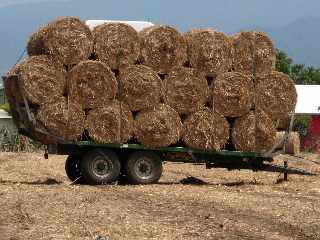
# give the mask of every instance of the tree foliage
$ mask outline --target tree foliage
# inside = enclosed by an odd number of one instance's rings
[[[288,57],[288,56],[285,52],[278,50],[277,53],[277,58],[276,67],[277,71],[279,71],[287,74],[291,76],[292,79],[298,84],[320,84],[320,68],[311,67],[307,67],[303,64],[294,64],[292,59]]]

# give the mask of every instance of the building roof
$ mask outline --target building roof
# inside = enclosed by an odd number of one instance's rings
[[[105,23],[111,23],[115,22],[128,24],[128,25],[132,26],[135,30],[139,32],[140,31],[147,27],[153,26],[154,24],[150,22],[142,21],[129,21],[111,20],[87,20],[86,23],[89,27],[91,30],[97,26],[98,26]]]
[[[295,111],[296,114],[306,114],[315,115],[320,114],[320,99],[319,95],[320,91],[320,85],[296,85],[297,94],[298,96],[297,103]]]
[[[0,110],[0,119],[11,119],[12,117],[5,111],[1,109]]]

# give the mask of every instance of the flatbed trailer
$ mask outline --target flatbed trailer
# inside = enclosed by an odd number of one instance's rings
[[[63,155],[68,155],[65,166],[66,173],[70,180],[74,182],[93,184],[107,184],[115,181],[124,176],[130,183],[137,184],[146,184],[158,182],[162,174],[162,164],[167,161],[203,164],[208,168],[226,168],[230,170],[237,169],[251,169],[255,171],[264,171],[281,172],[285,173],[285,180],[288,173],[304,174],[311,175],[304,171],[293,169],[289,169],[286,162],[284,162],[284,167],[275,166],[270,163],[279,152],[275,152],[276,146],[268,152],[263,154],[252,152],[228,151],[229,150],[216,151],[200,150],[179,146],[172,146],[160,148],[152,148],[133,143],[123,144],[101,144],[90,141],[68,142],[46,131],[46,129],[36,123],[35,117],[26,98],[21,90],[20,82],[18,76],[11,76],[10,79],[3,77],[6,88],[11,88],[16,90],[23,100],[23,105],[16,100],[10,103],[13,119],[20,133],[33,139],[40,139],[43,144],[47,145],[47,150],[44,157],[48,157],[48,153],[53,153]],[[288,139],[288,135],[291,131],[293,120],[292,115],[291,123],[289,128],[283,139],[284,144]],[[285,152],[284,148],[281,152]]]
[[[65,166],[66,172],[69,178],[72,182],[76,182],[94,184],[107,184],[115,181],[121,178],[125,178],[129,183],[136,184],[147,184],[156,183],[160,178],[162,174],[162,164],[166,162],[172,162],[202,164],[208,169],[215,168],[224,168],[231,170],[250,169],[254,171],[267,171],[284,173],[286,179],[288,173],[296,174],[311,175],[307,172],[299,169],[288,168],[287,162],[282,166],[276,165],[272,165],[273,157],[278,154],[277,152],[269,155],[258,154],[254,152],[229,151],[225,150],[219,151],[209,151],[193,149],[185,147],[177,146],[158,148],[151,148],[138,144],[100,144],[89,141],[81,141],[77,142],[63,142],[52,145],[48,145],[48,153],[64,155],[68,155]]]

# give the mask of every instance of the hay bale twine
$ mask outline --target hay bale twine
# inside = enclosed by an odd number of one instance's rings
[[[65,76],[65,72],[61,65],[59,66],[46,55],[39,55],[30,57],[14,67],[8,74],[17,74],[21,83],[21,91],[25,96],[31,103],[39,105],[43,102],[58,98],[62,96],[65,90],[66,82]],[[13,90],[13,94],[17,101],[23,102],[21,95],[16,85]]]
[[[189,114],[197,111],[203,108],[208,98],[209,90],[208,84],[206,79],[204,75],[199,73],[194,69],[182,67],[176,67],[169,73],[168,77],[164,80],[165,92],[165,103],[173,108],[180,114]]]
[[[121,68],[118,80],[119,80],[119,96],[120,100],[128,104],[131,111],[138,111],[150,108],[158,105],[163,97],[163,86],[162,81],[156,72],[149,67],[141,65],[131,65],[124,68]]]
[[[184,123],[183,130],[183,135],[182,139],[187,146],[192,148],[206,150],[211,150],[218,151],[222,149],[227,142],[229,135],[229,125],[226,119],[221,115],[208,109],[206,109],[197,112],[189,116]]]
[[[255,80],[255,95],[256,107],[260,108],[266,113],[273,119],[279,119],[286,118],[292,111],[293,113],[297,100],[297,95],[295,85],[293,80],[287,75],[279,72],[274,71],[270,73],[258,75]]]
[[[84,131],[85,116],[85,112],[81,108],[79,104],[74,102],[68,101],[63,97],[62,97],[54,101],[45,102],[41,105],[36,117],[37,121],[46,128],[48,132],[54,136],[61,138],[65,140],[80,140]]]
[[[50,23],[46,29],[45,33],[43,37],[43,43],[45,47],[46,53],[52,55],[55,60],[58,61],[67,66],[71,66],[77,64],[81,61],[87,60],[93,52],[93,38],[90,30],[88,26],[78,18],[74,17],[62,17]]]
[[[162,74],[166,74],[170,71],[172,67],[177,66],[181,66],[186,63],[187,59],[187,47],[186,42],[182,34],[172,27],[168,26],[154,26],[145,29],[139,33],[141,40],[141,53],[140,60],[143,64],[148,66],[152,68],[156,71]]]
[[[239,117],[244,115],[248,113],[253,105],[253,93],[254,89],[253,80],[250,76],[237,72],[226,72],[218,76],[214,82],[213,91],[213,104],[214,110],[224,116],[229,117]]]
[[[109,67],[104,63],[97,61],[93,61],[90,60],[81,62],[73,68],[71,70],[68,74],[68,91],[70,98],[80,102],[83,109],[89,109],[97,107],[101,105],[105,105],[116,97],[117,92],[118,88],[118,84],[116,79],[113,73]]]
[[[232,131],[232,141],[236,149],[240,151],[251,152],[257,152],[261,153],[266,152],[272,149],[276,142],[276,130],[271,119],[261,110],[256,110],[255,112],[251,111],[246,115],[237,119],[234,124]]]
[[[192,30],[186,34],[185,38],[187,42],[188,48],[189,60],[191,67],[196,68],[202,71],[211,76],[215,76],[221,73],[229,71],[232,67],[233,57],[234,52],[231,40],[223,33],[209,29],[199,29],[195,30]]]
[[[275,70],[276,58],[276,51],[274,45],[272,41],[265,33],[261,32],[255,32],[242,32],[235,35],[230,38],[232,41],[234,47],[234,51],[233,70],[238,72],[242,72],[246,74],[251,74],[266,73]]]
[[[173,144],[177,143],[179,141],[182,129],[182,124],[180,118],[178,114],[174,109],[167,105],[163,104],[160,104],[152,108],[143,111],[138,114],[135,120],[135,136],[138,141],[142,144],[149,147],[166,147]]]
[[[124,23],[106,23],[96,27],[93,31],[94,43],[94,50],[96,55],[99,60],[104,62],[112,69],[119,69],[120,66],[124,64],[135,64],[138,59],[140,50],[139,39],[137,31],[129,25]]]
[[[113,100],[110,104],[94,109],[90,111],[87,117],[86,126],[89,136],[95,141],[101,143],[125,143],[131,138],[133,134],[134,122],[132,114],[127,104],[116,100]]]

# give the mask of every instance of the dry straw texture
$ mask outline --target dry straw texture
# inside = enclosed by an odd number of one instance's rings
[[[293,113],[297,100],[297,95],[295,85],[292,79],[288,75],[278,72],[274,71],[267,74],[258,75],[255,80],[256,88],[255,93],[256,91],[256,106],[262,109],[266,113],[274,120],[279,119],[286,118],[292,111]]]
[[[298,132],[291,132],[288,137],[287,142],[285,149],[285,153],[294,155],[296,156],[300,154],[300,136]],[[283,140],[286,132],[282,131],[281,132],[277,132],[276,138],[276,142],[279,143],[278,148],[278,149],[282,149],[284,144],[283,145]],[[282,144],[280,144],[281,142]]]
[[[30,39],[27,47],[29,55],[48,54],[52,56],[55,60],[65,65],[70,66],[79,63],[79,62],[87,59],[92,54],[93,50],[93,40],[91,32],[89,28],[79,18],[71,17],[62,17],[50,23],[46,26],[41,28],[37,32],[32,35]]]
[[[47,49],[45,44],[45,40],[49,27],[49,25],[45,25],[45,26],[40,27],[37,31],[32,34],[29,39],[27,45],[27,52],[29,56],[33,56],[38,55],[48,54],[48,49]]]
[[[100,108],[97,108],[89,112],[87,119],[86,127],[88,131],[90,138],[97,142],[102,143],[124,143],[128,141],[132,136],[133,132],[134,122],[132,114],[128,106],[124,103],[114,100],[113,102],[107,105]]]
[[[156,71],[164,74],[169,72],[173,67],[178,66],[182,66],[187,60],[187,46],[184,37],[178,31],[173,28],[169,26],[154,26],[145,29],[139,33],[141,40],[141,57],[140,61],[144,64],[151,67]]]
[[[253,105],[253,95],[254,87],[252,78],[244,74],[236,72],[227,72],[219,75],[214,82],[213,91],[213,106],[215,111],[227,117],[239,117],[244,115],[248,113]]]
[[[235,71],[242,72],[248,74],[266,73],[275,70],[276,58],[276,51],[272,41],[265,33],[259,32],[241,32],[231,37],[235,51],[233,68]]]
[[[140,47],[138,34],[134,28],[129,25],[122,23],[106,23],[96,27],[93,31],[94,42],[95,46],[94,45],[95,52],[99,60],[104,62],[113,69],[119,69],[120,66],[124,64],[135,64],[139,56]]]
[[[276,130],[271,119],[264,112],[260,110],[256,110],[256,112],[251,111],[250,113],[236,120],[232,132],[232,141],[236,149],[240,151],[251,152],[266,152],[272,149],[276,142]]]
[[[152,107],[158,105],[163,97],[163,86],[162,81],[155,71],[154,71],[149,67],[141,65],[131,65],[124,68],[121,68],[119,78],[119,97],[122,101],[126,102],[129,106],[131,111],[138,111]]]
[[[182,124],[180,118],[178,114],[174,109],[169,106],[164,104],[161,104],[153,108],[140,112],[137,116],[135,122],[135,136],[140,143],[146,146],[153,147],[165,147],[176,143],[179,141],[182,129]]]
[[[229,137],[229,125],[225,118],[221,115],[210,110],[206,109],[197,112],[189,116],[184,123],[183,132],[183,140],[185,144],[189,147],[197,149],[214,150],[218,151],[222,149],[226,143]]]
[[[89,109],[105,105],[116,97],[117,92],[118,88],[118,84],[116,79],[113,73],[109,67],[104,63],[96,61],[92,61],[88,60],[80,63],[71,70],[68,74],[68,90],[70,98],[80,103],[83,109]]]
[[[265,33],[261,32],[255,32],[255,73],[267,73],[271,71],[275,70],[276,62],[276,50],[272,41],[270,37],[268,37]]]
[[[173,108],[180,114],[189,114],[197,111],[203,108],[208,98],[209,90],[208,84],[206,79],[204,75],[199,73],[194,69],[181,67],[177,67],[172,70],[167,77],[164,82],[165,90],[165,103],[169,105]]]
[[[254,72],[254,41],[255,43],[254,34],[251,32],[242,32],[235,35],[230,38],[232,40],[234,48],[234,53],[233,70],[239,72],[241,72],[247,74],[253,74]]]
[[[80,140],[82,136],[84,130],[85,114],[82,110],[80,105],[76,103],[69,102],[63,97],[62,97],[56,101],[46,102],[42,104],[37,115],[37,119],[41,125],[42,125],[47,129],[49,133],[60,138],[67,140]]]
[[[233,56],[234,51],[233,50],[232,41],[223,33],[219,32],[209,29],[196,29],[186,33],[185,38],[187,40],[189,60],[191,66],[200,70],[206,73],[206,74],[215,76],[221,73],[229,71],[232,68]]]
[[[58,67],[48,56],[44,55],[37,56],[33,56],[27,59],[14,67],[8,74],[9,77],[12,73],[18,75],[21,86],[21,91],[25,96],[31,103],[40,105],[42,102],[51,100],[62,96],[65,90],[65,72],[61,65],[59,69]],[[13,86],[12,92],[18,101],[22,102],[21,93],[17,90],[17,86]],[[11,98],[10,93],[8,98]]]

